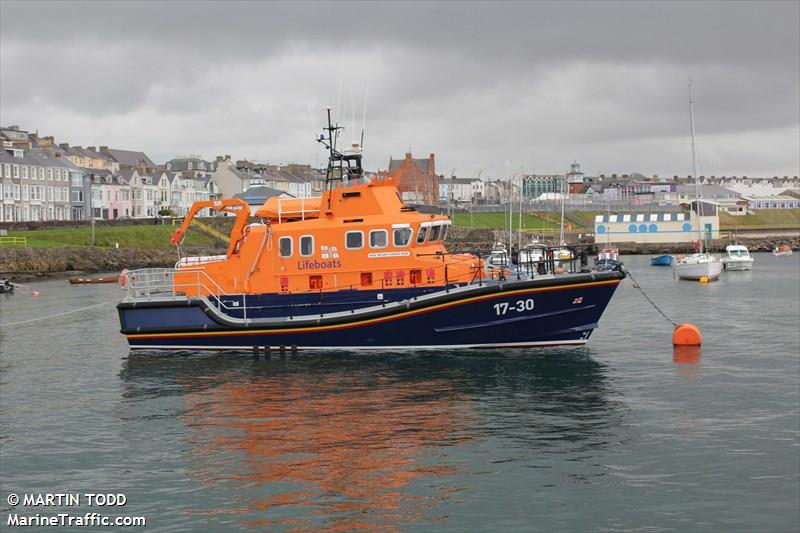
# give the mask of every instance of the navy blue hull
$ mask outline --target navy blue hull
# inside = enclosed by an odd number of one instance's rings
[[[351,349],[522,346],[584,343],[596,327],[603,312],[624,274],[620,272],[608,272],[542,280],[508,283],[438,292],[416,300],[410,297],[401,305],[374,306],[360,310],[354,308],[348,313],[321,313],[315,317],[308,313],[287,320],[285,311],[282,320],[255,320],[245,325],[241,320],[228,320],[202,300],[136,304],[123,302],[118,306],[123,333],[127,335],[132,348],[169,349],[249,349],[256,346],[339,349]]]

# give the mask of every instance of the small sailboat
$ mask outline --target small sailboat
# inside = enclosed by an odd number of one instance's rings
[[[668,254],[656,256],[651,258],[650,261],[651,266],[671,266],[673,262],[673,257]]]
[[[729,271],[740,271],[751,270],[754,262],[753,258],[749,253],[748,249],[742,245],[734,244],[726,247],[726,256],[722,258],[724,270]]]
[[[773,250],[773,256],[791,256],[793,252],[791,246],[787,244],[782,244]]]
[[[723,267],[722,263],[715,255],[705,252],[704,241],[700,226],[700,215],[701,211],[700,200],[700,188],[697,173],[695,138],[695,132],[693,114],[692,84],[690,79],[689,86],[689,102],[691,137],[693,173],[695,184],[695,207],[696,227],[698,235],[697,248],[697,253],[681,257],[675,261],[673,266],[675,274],[679,279],[712,281],[719,278]]]

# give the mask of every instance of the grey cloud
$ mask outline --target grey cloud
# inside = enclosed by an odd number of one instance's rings
[[[340,114],[350,122],[354,109],[360,120],[364,92],[369,85],[367,162],[377,167],[408,149],[439,154],[441,171],[456,166],[469,174],[485,167],[496,173],[507,172],[510,162],[559,171],[575,156],[607,171],[634,169],[657,172],[682,165],[688,131],[686,81],[696,78],[698,137],[738,146],[735,154],[718,147],[708,161],[724,172],[740,172],[742,165],[759,165],[763,172],[797,173],[800,114],[800,4],[793,2],[344,3],[170,2],[97,3],[1,2],[0,7],[0,109],[2,120],[63,134],[68,141],[85,134],[75,127],[99,120],[113,121],[114,143],[147,150],[161,160],[180,152],[200,152],[209,157],[221,152],[273,160],[316,157],[307,107],[314,107],[318,126],[321,106],[340,100]]]

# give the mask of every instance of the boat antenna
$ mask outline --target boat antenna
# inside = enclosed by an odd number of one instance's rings
[[[692,88],[693,82],[691,78],[689,80],[689,103],[690,121],[691,139],[692,161],[692,170],[695,183],[695,194],[697,225],[698,242],[700,242],[701,246],[700,253],[704,252],[705,245],[700,226],[700,213],[701,209],[700,202],[700,189],[699,180],[697,174],[696,149],[695,140],[695,129],[693,113],[693,95]]]
[[[363,174],[362,166],[361,162],[362,158],[362,154],[361,150],[348,151],[344,154],[337,149],[337,144],[339,132],[343,127],[333,123],[331,116],[331,107],[326,107],[328,126],[322,129],[328,134],[322,133],[317,140],[321,144],[329,151],[329,159],[326,174],[325,190],[328,191],[327,199],[328,209],[330,212],[331,206],[331,198],[330,191],[334,188],[337,181],[343,182],[346,176],[347,180],[361,178]]]

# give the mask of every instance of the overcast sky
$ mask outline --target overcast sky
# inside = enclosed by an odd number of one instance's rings
[[[160,164],[178,154],[198,154],[209,160],[221,154],[273,163],[299,162],[322,163],[325,157],[314,141],[328,104],[348,128],[344,139],[358,139],[366,117],[366,168],[386,168],[390,156],[401,158],[410,147],[416,158],[436,153],[437,172],[504,177],[516,172],[561,173],[576,159],[587,174],[637,172],[666,175],[691,173],[687,80],[693,78],[699,172],[708,175],[798,175],[800,167],[800,2],[511,2],[356,3],[178,2],[0,2],[0,123],[56,136],[57,142],[143,150]]]

